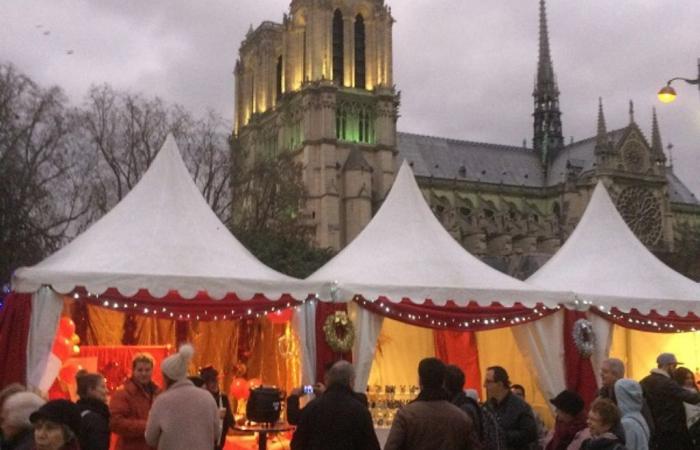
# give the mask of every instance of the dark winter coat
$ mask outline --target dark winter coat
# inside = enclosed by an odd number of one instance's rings
[[[521,398],[509,392],[503,400],[498,404],[493,398],[486,402],[484,407],[489,409],[497,418],[499,424],[505,435],[508,450],[528,450],[531,444],[536,443],[538,436],[537,425],[531,407]]]
[[[297,425],[301,414],[300,401],[300,395],[292,394],[287,397],[286,404],[286,408],[287,422],[292,425]],[[366,407],[370,406],[369,405],[367,396],[363,393],[353,392],[353,397],[360,402]]]
[[[301,410],[298,425],[291,442],[291,450],[379,450],[380,448],[374,429],[371,416],[366,406],[356,399],[350,387],[336,384],[328,387],[324,394],[313,400]]]
[[[654,423],[654,432],[652,436],[652,447],[661,450],[689,450],[693,449],[692,441],[686,423],[683,402],[694,404],[700,403],[700,394],[685,389],[678,384],[665,373],[658,369],[654,369],[651,373],[640,382],[644,391],[644,395],[650,408]]]
[[[585,440],[581,446],[581,450],[626,450],[626,447],[621,442],[617,436],[612,433],[606,433],[601,436]]]
[[[234,419],[229,399],[226,395],[220,392],[212,393],[212,394],[216,403],[219,408],[225,408],[225,414],[222,422],[221,433],[220,439],[218,443],[214,448],[218,450],[221,450],[225,444],[228,430],[233,428],[234,423]]]
[[[0,443],[0,450],[29,450],[33,448],[34,444],[34,432],[32,427],[21,432],[12,438],[7,440],[2,440]]]
[[[81,426],[79,436],[78,435],[81,450],[109,450],[110,444],[110,430],[109,426],[110,414],[107,404],[99,400],[91,398],[80,398],[77,403],[81,413]]]

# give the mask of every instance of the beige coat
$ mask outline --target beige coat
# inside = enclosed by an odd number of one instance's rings
[[[217,404],[211,394],[205,390],[194,386],[191,381],[184,379],[173,384],[155,400],[151,409],[145,431],[145,439],[148,444],[162,450],[213,450],[220,435],[220,424]]]
[[[402,449],[421,450],[469,450],[469,437],[472,425],[471,420],[465,412],[444,399],[435,401],[415,401],[400,409],[394,419],[384,450],[398,450]]]

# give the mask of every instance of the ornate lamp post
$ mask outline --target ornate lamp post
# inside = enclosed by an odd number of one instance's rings
[[[690,79],[679,77],[673,78],[668,81],[665,86],[660,89],[657,95],[660,101],[664,103],[669,103],[674,101],[676,97],[676,91],[671,87],[671,83],[676,80],[682,80],[689,84],[698,85],[700,91],[700,57],[698,60],[698,78],[694,79]]]

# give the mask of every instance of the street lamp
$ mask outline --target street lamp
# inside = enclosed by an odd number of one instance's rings
[[[698,85],[700,91],[700,57],[698,60],[698,78],[694,79],[690,79],[679,77],[673,78],[668,81],[665,86],[660,89],[657,95],[660,101],[664,103],[669,103],[674,101],[676,97],[676,91],[671,87],[671,83],[676,80],[682,80],[689,84]]]

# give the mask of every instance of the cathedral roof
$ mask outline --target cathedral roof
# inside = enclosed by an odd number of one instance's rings
[[[474,181],[488,183],[535,187],[540,187],[544,185],[543,173],[536,153],[528,148],[458,140],[399,132],[398,137],[399,158],[410,163],[417,177],[433,177],[438,179]]]
[[[671,202],[676,203],[699,205],[700,203],[694,194],[683,183],[674,173],[671,167],[667,167],[666,176],[669,184],[668,188],[669,198]]]
[[[549,176],[546,184],[550,186],[562,183],[566,180],[567,172],[567,165],[571,165],[577,168],[580,174],[593,170],[595,167],[596,159],[595,155],[596,135],[589,138],[567,145],[557,156],[552,162],[549,172]],[[625,128],[608,132],[608,138],[612,143],[613,147],[617,145],[627,129]]]
[[[596,137],[592,137],[567,145],[552,162],[547,178],[545,179],[537,154],[529,148],[459,140],[399,132],[398,139],[399,163],[405,159],[410,163],[416,176],[441,180],[459,180],[515,186],[538,187],[552,186],[565,182],[569,166],[574,166],[575,170],[580,174],[594,170],[596,161],[595,153]],[[666,175],[669,185],[669,197],[671,202],[685,204],[700,205],[700,202],[690,190],[673,172],[672,168],[667,168]],[[607,132],[612,145],[616,146],[624,137],[627,127]]]

